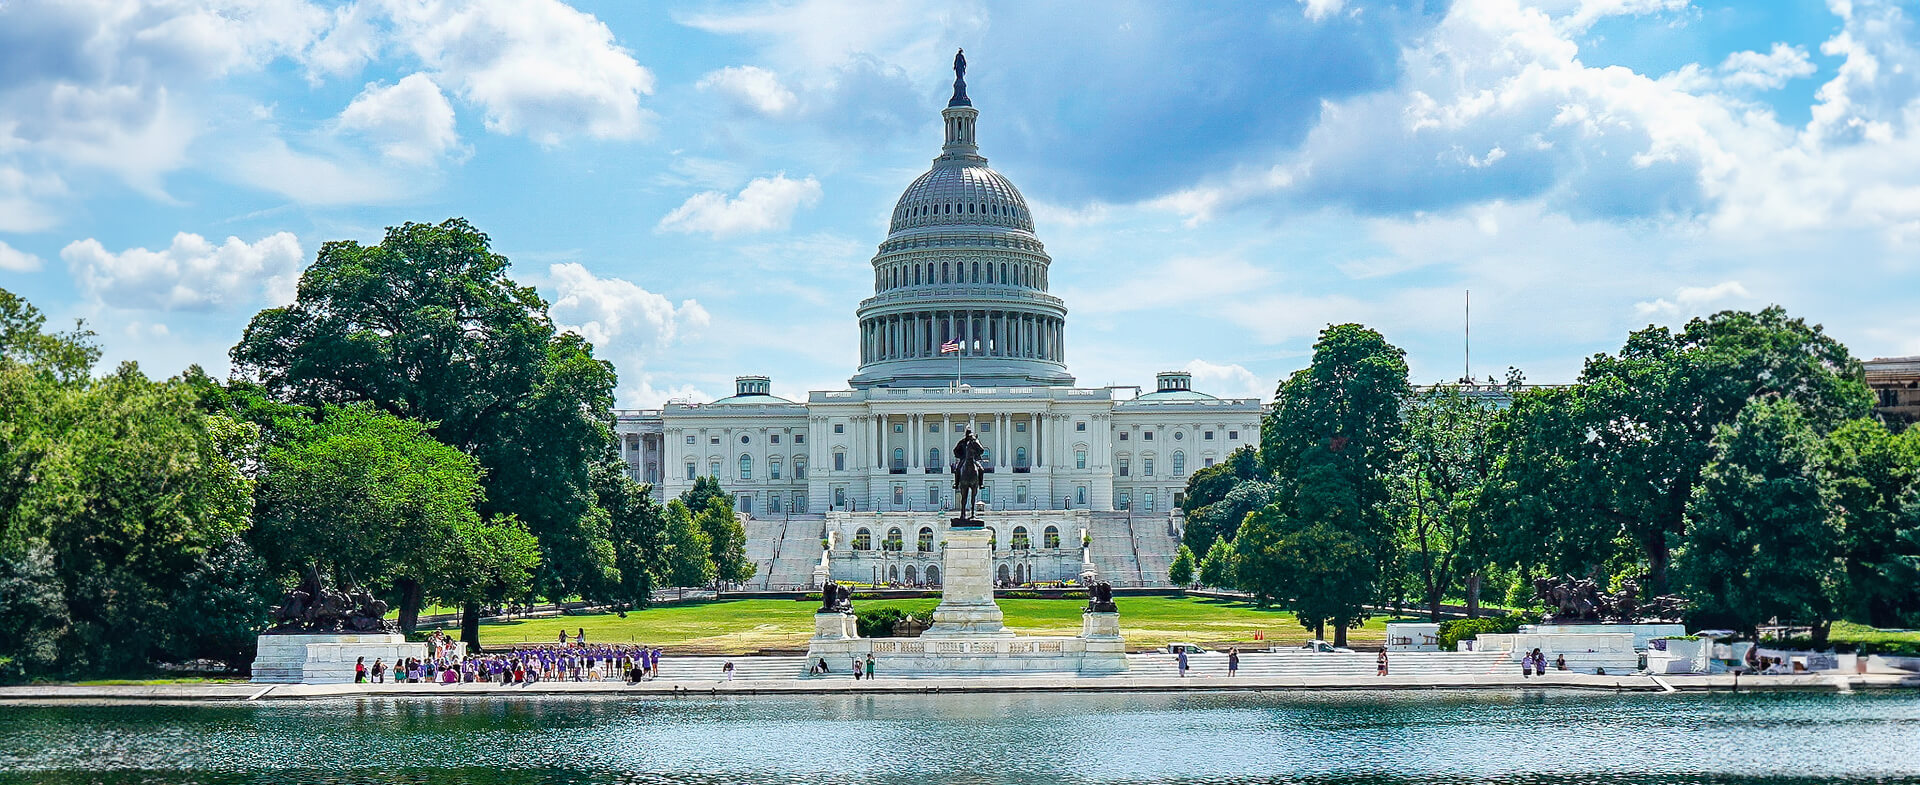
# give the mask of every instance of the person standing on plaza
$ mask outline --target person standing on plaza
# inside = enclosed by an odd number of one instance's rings
[[[1186,677],[1189,666],[1189,661],[1187,652],[1185,648],[1181,647],[1177,654],[1177,663],[1178,673],[1180,677]]]
[[[355,670],[355,683],[360,684],[367,683],[368,677],[368,671],[363,656],[356,659]]]
[[[872,653],[867,653],[865,660],[865,672],[866,678],[870,681],[875,677],[875,661]]]
[[[377,658],[372,668],[371,674],[373,683],[384,683],[385,666],[382,659]]]
[[[1389,672],[1389,657],[1384,648],[1379,654],[1377,658],[1377,676],[1387,676]]]
[[[1240,660],[1240,656],[1237,647],[1230,647],[1228,651],[1227,662],[1228,675],[1231,677],[1237,675]]]
[[[861,681],[864,671],[862,663],[858,655],[851,656],[851,663],[854,681]]]

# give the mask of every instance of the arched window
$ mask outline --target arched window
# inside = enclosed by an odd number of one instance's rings
[[[997,578],[1000,583],[1004,584],[1012,582],[1009,567],[1003,563],[997,570]]]
[[[921,270],[917,265],[914,270],[913,283],[917,285],[921,283]]]
[[[1025,446],[1016,447],[1015,460],[1015,467],[1021,469],[1027,468],[1027,454]]]
[[[797,480],[803,480],[807,478],[806,472],[807,464],[804,458],[797,456],[793,459],[793,477]]]
[[[1016,526],[1012,533],[1011,544],[1011,550],[1026,550],[1030,548],[1030,541],[1028,530],[1023,526]]]
[[[939,568],[933,565],[929,565],[926,569],[925,574],[926,583],[930,586],[939,586],[941,583],[941,576]]]
[[[898,552],[903,549],[902,530],[896,527],[889,530],[886,539],[883,543],[883,548],[888,551]]]
[[[914,565],[907,565],[903,572],[904,579],[907,584],[915,584],[917,581],[917,572]]]
[[[976,283],[980,282],[981,276],[980,262],[973,262],[972,271],[972,276],[971,280]]]
[[[950,264],[943,262],[941,265],[941,283],[950,283]]]
[[[871,550],[872,544],[872,539],[870,531],[864,527],[857,530],[853,539],[853,550],[858,551],[866,551]]]
[[[769,479],[773,480],[777,480],[781,479],[781,462],[779,458],[771,458],[769,462]]]
[[[752,479],[752,460],[750,456],[742,455],[739,459],[739,479],[744,481]]]
[[[895,469],[905,469],[904,448],[893,448],[893,455],[892,462]]]
[[[1078,486],[1076,494],[1076,503],[1083,505],[1087,503],[1087,488],[1084,486]]]
[[[933,551],[934,539],[934,531],[929,527],[923,527],[918,532],[916,544],[916,551],[924,553],[929,553]]]
[[[1185,456],[1183,451],[1176,451],[1172,456],[1172,471],[1175,476],[1180,476],[1184,474],[1185,468]]]
[[[990,284],[994,282],[994,265],[989,264],[986,270],[986,282]]]
[[[892,582],[898,582],[900,577],[899,569],[898,565],[889,566],[889,580]]]
[[[1048,525],[1043,532],[1043,547],[1049,549],[1056,549],[1060,547],[1060,536],[1058,528],[1052,525]]]
[[[929,448],[926,467],[932,469],[939,469],[941,466],[941,451],[939,447]]]

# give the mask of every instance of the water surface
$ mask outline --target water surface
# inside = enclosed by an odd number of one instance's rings
[[[132,783],[583,783],[1159,783],[1689,783],[1920,782],[1920,694],[1615,695],[1550,692],[1351,692],[1306,694],[1082,694],[927,696],[811,696],[641,700],[539,696],[432,700],[383,698],[244,704],[22,705],[0,707],[0,782]]]

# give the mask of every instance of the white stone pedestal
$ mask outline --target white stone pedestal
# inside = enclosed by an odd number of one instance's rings
[[[409,657],[424,659],[429,655],[426,643],[407,643],[403,635],[386,633],[333,633],[322,634],[260,635],[257,640],[257,654],[252,669],[251,681],[258,683],[300,683],[317,684],[350,683],[354,680],[356,660],[363,657],[369,670],[377,658],[390,668],[397,661]]]
[[[818,641],[858,639],[856,617],[853,613],[815,613],[815,629],[813,640]]]
[[[960,637],[984,639],[1012,637],[1012,633],[1004,630],[1003,615],[994,600],[991,550],[988,530],[977,527],[949,529],[942,559],[942,600],[933,613],[933,623],[920,637],[935,639]]]

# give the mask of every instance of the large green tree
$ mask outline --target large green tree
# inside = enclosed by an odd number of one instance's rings
[[[658,583],[674,587],[692,587],[705,586],[714,579],[715,573],[708,538],[694,519],[694,515],[683,501],[675,499],[665,507],[663,545],[655,562]]]
[[[403,630],[413,631],[420,606],[428,599],[459,605],[524,597],[538,561],[537,545],[523,525],[510,516],[485,519],[478,510],[485,496],[476,459],[432,438],[427,424],[399,417],[365,404],[323,407],[320,419],[285,418],[276,427],[276,441],[266,450],[251,540],[278,574],[298,573],[311,565],[340,579],[394,587]]]
[[[1237,516],[1223,508],[1217,512],[1205,509],[1226,499],[1228,495],[1247,483],[1266,478],[1256,447],[1247,445],[1233,451],[1222,461],[1194,472],[1190,476],[1180,504],[1186,524],[1182,542],[1196,553],[1205,554],[1215,539],[1223,535],[1230,539],[1247,512],[1265,505],[1271,499],[1265,499],[1239,510]]]
[[[1920,539],[1913,536],[1909,508],[1920,500],[1920,429],[1910,428],[1897,435],[1877,420],[1858,418],[1834,430],[1825,442],[1821,463],[1821,479],[1841,529],[1846,568],[1845,613],[1851,620],[1883,627],[1920,625],[1920,581],[1916,581],[1915,562],[1920,559]]]
[[[1819,438],[1802,407],[1791,399],[1769,396],[1752,400],[1730,425],[1721,425],[1713,442],[1714,458],[1705,469],[1690,510],[1694,519],[1680,551],[1677,571],[1696,618],[1707,623],[1724,624],[1752,633],[1758,625],[1772,618],[1813,625],[1816,645],[1822,644],[1838,606],[1845,574],[1841,559],[1841,532],[1822,492],[1819,471]]]
[[[1394,478],[1394,515],[1403,549],[1402,563],[1413,572],[1432,621],[1440,621],[1440,603],[1465,580],[1470,608],[1477,611],[1478,588],[1490,556],[1492,535],[1479,497],[1495,458],[1490,434],[1498,412],[1489,403],[1467,397],[1457,386],[1436,386],[1415,396],[1406,410],[1406,453],[1401,469]]]
[[[1256,587],[1256,594],[1282,599],[1306,622],[1334,624],[1336,641],[1344,641],[1348,627],[1365,616],[1365,605],[1380,597],[1397,547],[1387,513],[1390,474],[1396,470],[1404,445],[1403,407],[1410,394],[1404,352],[1375,331],[1357,324],[1333,325],[1322,332],[1309,365],[1280,384],[1273,407],[1263,421],[1260,461],[1280,488],[1277,502],[1267,509],[1260,538],[1244,543],[1246,523],[1236,541],[1243,567],[1252,559],[1260,568],[1240,573],[1240,584]]]
[[[1170,583],[1176,586],[1188,586],[1193,584],[1196,576],[1196,560],[1192,551],[1187,545],[1182,544],[1177,551],[1176,556],[1170,564],[1168,574]]]
[[[1871,400],[1860,365],[1837,340],[1776,306],[1757,312],[1727,311],[1692,320],[1679,332],[1653,326],[1631,334],[1619,353],[1589,358],[1581,377],[1585,402],[1586,457],[1599,467],[1587,476],[1602,486],[1576,495],[1595,504],[1589,513],[1614,523],[1640,550],[1654,593],[1665,592],[1671,544],[1686,533],[1688,510],[1705,468],[1713,458],[1712,442],[1719,427],[1731,423],[1751,398],[1769,395],[1785,397],[1802,407],[1804,421],[1819,434],[1869,413]]]
[[[507,278],[508,260],[490,249],[488,237],[460,218],[434,225],[411,223],[389,229],[381,243],[328,242],[302,276],[294,304],[257,313],[231,353],[237,374],[255,379],[278,400],[307,405],[366,402],[398,416],[432,423],[433,437],[477,458],[484,471],[483,518],[515,516],[538,538],[541,560],[533,591],[550,599],[606,597],[621,585],[611,517],[598,503],[592,479],[594,465],[609,454],[614,373],[577,334],[557,332],[537,292]]]

